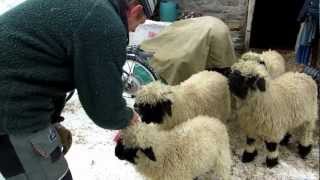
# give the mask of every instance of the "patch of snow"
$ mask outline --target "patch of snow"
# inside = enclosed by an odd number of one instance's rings
[[[125,161],[118,160],[114,153],[115,144],[112,139],[117,131],[104,130],[98,127],[89,119],[83,110],[75,95],[67,105],[68,110],[63,113],[66,119],[63,123],[66,127],[70,128],[73,134],[73,144],[70,150],[66,156],[74,179],[81,180],[85,180],[89,179],[96,180],[141,180],[144,178],[134,170],[133,165]],[[280,164],[274,168],[270,169],[266,167],[264,163],[266,153],[262,144],[260,148],[258,156],[252,163],[245,164],[240,161],[244,139],[235,138],[240,134],[234,129],[239,129],[233,126],[230,130],[233,157],[232,176],[232,180],[314,180],[319,180],[319,141],[315,146],[312,152],[308,157],[306,161],[300,159],[296,154],[296,150],[293,146],[288,148],[280,147]],[[211,179],[216,179],[213,175]]]
[[[14,7],[25,1],[26,0],[0,0],[0,15],[4,13]]]

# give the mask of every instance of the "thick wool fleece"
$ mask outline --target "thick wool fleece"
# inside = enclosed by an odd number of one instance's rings
[[[262,62],[264,63],[267,69],[271,76],[271,78],[275,78],[279,76],[285,72],[285,61],[282,55],[276,51],[274,50],[269,50],[267,51],[263,51],[260,55],[259,53],[251,52],[252,51],[243,54],[240,59],[243,60],[247,61],[249,60],[256,61],[261,63]]]
[[[104,128],[117,129],[126,127],[132,116],[132,110],[126,107],[125,101],[122,97],[122,85],[121,81],[122,67],[126,58],[127,33],[124,25],[119,16],[118,6],[106,0],[28,0],[4,14],[0,16],[0,101],[0,133],[19,133],[36,131],[48,125],[51,121],[51,117],[55,109],[53,100],[64,96],[66,92],[76,88],[81,102],[86,112],[95,123]]]
[[[240,60],[240,61],[234,64],[231,68],[232,72],[233,71],[237,70],[240,71],[242,76],[253,77],[253,76],[257,76],[261,78],[264,78],[269,79],[270,77],[270,75],[266,68],[262,65],[258,63],[255,61],[248,61]]]
[[[170,130],[160,130],[155,124],[150,124],[140,123],[134,126],[130,126],[123,131],[121,135],[124,145],[128,147],[152,148],[156,158],[156,161],[152,161],[140,151],[138,151],[136,160],[136,170],[148,178],[154,180],[191,180],[196,177],[210,171],[214,171],[225,180],[230,179],[231,157],[228,134],[225,126],[218,119],[205,116],[198,116],[183,123]]]
[[[229,87],[227,78],[220,73],[209,71],[203,71],[193,75],[188,79],[178,85],[173,86],[161,84],[159,82],[151,83],[142,88],[137,94],[136,99],[136,104],[150,104],[152,105],[158,102],[164,101],[168,99],[172,102],[172,116],[165,115],[163,122],[160,126],[165,129],[170,129],[188,119],[201,115],[206,115],[215,117],[225,122],[230,117],[231,109],[231,103]]]
[[[241,62],[232,68],[234,70],[238,70],[241,72],[246,71],[243,73],[250,77],[250,72],[254,75],[258,75],[260,78],[264,76],[267,82],[266,91],[262,92],[257,90],[251,90],[251,92],[245,100],[237,99],[240,103],[240,107],[238,110],[238,118],[241,128],[246,132],[249,137],[261,137],[269,142],[279,142],[287,132],[295,128],[302,126],[309,128],[308,130],[313,131],[315,121],[318,117],[317,92],[317,86],[313,79],[304,73],[298,73],[288,72],[275,79],[271,80],[265,76],[267,74],[258,67],[264,67],[253,63],[241,63]],[[310,139],[306,139],[306,144],[310,143],[311,137]]]

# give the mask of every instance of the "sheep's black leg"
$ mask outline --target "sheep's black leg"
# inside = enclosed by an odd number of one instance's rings
[[[304,146],[300,144],[298,146],[298,152],[301,158],[304,159],[305,159],[307,155],[311,152],[312,148],[312,145]]]
[[[291,136],[291,134],[287,133],[282,140],[281,139],[280,145],[285,146],[287,146],[290,140]]]
[[[299,140],[298,151],[299,154],[301,158],[305,159],[307,155],[311,152],[312,148],[312,144],[313,132],[315,126],[315,122],[311,121],[313,122],[306,122],[302,127],[301,132],[302,130],[302,135]]]
[[[266,163],[267,167],[271,168],[277,165],[278,163],[278,148],[277,143],[273,142],[265,142],[268,152],[268,155],[266,159]]]
[[[247,138],[246,143],[247,145],[245,150],[242,156],[242,161],[243,163],[247,163],[253,161],[257,155],[258,154],[256,149],[255,148],[255,142],[256,140],[252,138],[248,137]]]

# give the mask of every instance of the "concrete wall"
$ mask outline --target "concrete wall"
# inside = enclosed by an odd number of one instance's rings
[[[244,47],[245,29],[246,25],[248,0],[175,0],[180,5],[182,9],[186,10],[197,11],[202,13],[205,15],[209,15],[221,18],[229,27],[231,31],[233,40],[235,45],[235,49],[236,49],[238,53],[242,51]]]

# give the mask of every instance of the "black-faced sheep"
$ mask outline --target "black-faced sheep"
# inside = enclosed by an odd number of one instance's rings
[[[134,164],[137,171],[149,179],[154,180],[191,180],[199,176],[212,171],[223,179],[230,180],[231,163],[232,165],[229,143],[229,139],[226,127],[217,119],[205,116],[199,116],[178,125],[170,130],[163,130],[153,123],[147,124],[142,122],[130,126],[120,132],[120,141],[116,144],[115,153],[118,158],[122,160],[126,160]]]
[[[263,51],[261,54],[253,52],[252,51],[244,53],[241,57],[240,60],[250,61],[256,61],[261,64],[263,64],[266,66],[267,70],[273,79],[279,76],[284,73],[285,73],[285,61],[282,55],[276,51],[274,50],[269,50],[267,51]]]
[[[257,154],[255,147],[255,141],[257,137],[261,137],[265,141],[268,152],[269,152],[266,161],[268,167],[274,167],[278,162],[278,145],[283,137],[290,131],[300,126],[302,135],[299,140],[299,155],[304,159],[311,150],[313,129],[315,128],[315,122],[318,118],[317,91],[317,86],[314,80],[306,74],[289,72],[282,75],[277,78],[272,80],[269,74],[264,66],[254,61],[241,61],[232,65],[232,71],[229,78],[230,91],[236,97],[237,101],[240,105],[238,111],[238,119],[241,127],[247,135],[247,146],[242,158],[242,162],[249,162],[253,160]]]
[[[159,82],[153,82],[148,84],[138,91],[135,101],[135,107],[141,116],[142,120],[147,123],[151,122],[160,124],[161,128],[166,129],[172,128],[176,125],[181,123],[198,115],[206,115],[215,117],[225,122],[230,117],[231,109],[231,103],[229,87],[227,78],[220,73],[209,71],[203,71],[193,75],[188,79],[180,84],[175,86],[166,85]]]

